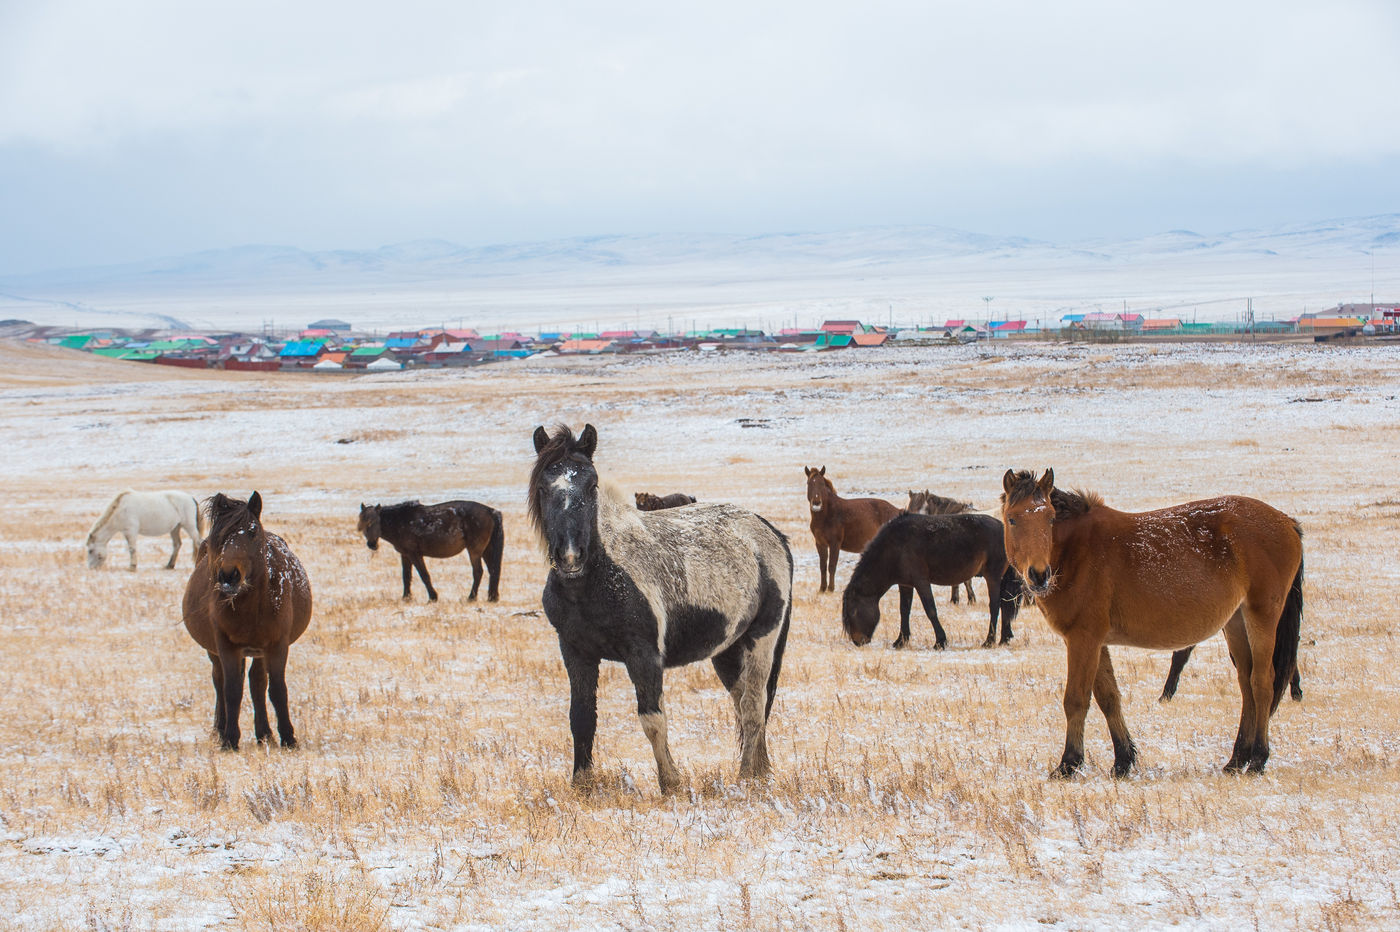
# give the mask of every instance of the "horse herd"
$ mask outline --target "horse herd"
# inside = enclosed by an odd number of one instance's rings
[[[1144,513],[1114,511],[1095,494],[1057,489],[1053,472],[1006,471],[999,519],[928,492],[912,492],[906,510],[879,499],[842,499],[822,468],[805,467],[811,527],[820,563],[820,592],[835,591],[835,564],[840,550],[861,554],[842,595],[842,627],[857,646],[872,640],[883,594],[898,585],[902,628],[894,647],[907,646],[913,594],[918,594],[941,649],[948,642],[934,605],[932,586],[967,587],[979,575],[988,587],[989,626],[985,646],[1009,642],[1019,604],[1034,599],[1067,648],[1065,747],[1054,776],[1069,777],[1083,765],[1083,726],[1091,698],[1105,714],[1114,750],[1114,775],[1127,775],[1138,754],[1123,718],[1109,647],[1123,645],[1175,651],[1166,700],[1193,646],[1223,630],[1241,693],[1241,721],[1226,771],[1261,772],[1269,758],[1268,723],[1290,681],[1298,699],[1297,658],[1302,615],[1303,551],[1299,523],[1261,501],[1232,495]],[[661,791],[672,794],[684,783],[670,751],[663,693],[663,670],[708,659],[735,704],[743,779],[761,777],[771,770],[765,737],[792,619],[794,562],[787,538],[763,517],[732,505],[636,493],[634,507],[601,483],[594,462],[598,432],[589,424],[576,436],[568,427],[536,428],[526,507],[549,564],[541,602],[558,640],[569,683],[574,783],[592,785],[598,673],[603,660],[623,663],[634,686],[640,724],[653,749]],[[114,500],[88,536],[88,564],[100,566],[108,538],[124,532],[135,569],[135,534],[171,534],[177,556],[182,528],[196,541],[196,562],[183,598],[184,626],[210,659],[215,690],[215,728],[223,748],[237,749],[245,662],[258,742],[272,738],[264,700],[271,698],[283,747],[296,746],[284,679],[288,648],[308,628],[313,600],[308,576],[284,540],[263,528],[259,492],[242,501],[218,493],[206,501],[207,538],[188,494],[125,492]],[[358,526],[371,550],[385,539],[400,552],[405,600],[416,568],[431,601],[437,598],[423,559],[470,553],[474,600],[486,565],[489,601],[497,600],[504,537],[501,512],[476,502],[455,501],[438,504],[361,505]]]

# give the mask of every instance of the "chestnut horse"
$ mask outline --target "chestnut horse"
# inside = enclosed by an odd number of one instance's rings
[[[197,553],[197,560],[183,597],[183,622],[191,636],[209,655],[216,697],[214,725],[224,749],[237,750],[240,738],[239,720],[245,658],[253,659],[247,675],[252,699],[256,740],[261,744],[272,736],[264,699],[270,695],[277,718],[281,746],[291,748],[297,744],[289,714],[285,670],[289,646],[303,634],[309,623],[312,607],[311,585],[301,564],[281,537],[266,531],[260,521],[263,500],[255,490],[246,503],[217,493],[205,503],[211,530]]]
[[[840,551],[860,553],[884,524],[901,513],[900,509],[888,502],[877,498],[842,499],[825,475],[826,467],[812,468],[803,466],[807,481],[807,499],[811,515],[810,526],[818,553],[821,578],[819,592],[835,591],[835,570]]]
[[[1110,644],[1176,651],[1203,641],[1223,629],[1243,699],[1239,728],[1226,772],[1262,772],[1269,757],[1268,723],[1296,667],[1303,605],[1302,528],[1293,518],[1255,499],[1231,495],[1144,513],[1125,513],[1107,507],[1097,495],[1055,489],[1052,469],[1037,479],[1032,472],[1007,470],[1003,479],[1002,509],[1007,554],[1054,631],[1066,642],[1068,668],[1064,699],[1067,724],[1064,752],[1054,776],[1070,777],[1083,763],[1083,730],[1091,695],[1105,714],[1114,748],[1114,776],[1126,776],[1138,755],[1124,719],[1109,650]]]
[[[938,515],[962,514],[974,511],[970,502],[961,502],[954,499],[934,494],[927,490],[917,491],[909,490],[909,502],[904,511],[909,514]],[[969,604],[976,604],[975,593],[970,579],[963,581]],[[950,597],[952,604],[959,604],[959,588],[956,584],[951,586]]]

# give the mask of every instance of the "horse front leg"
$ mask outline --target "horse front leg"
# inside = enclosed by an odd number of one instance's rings
[[[835,592],[835,576],[840,550],[840,541],[833,541],[829,540],[827,554],[827,575],[829,591]]]
[[[1000,578],[990,573],[984,579],[988,588],[988,598],[989,626],[986,638],[982,646],[984,648],[990,648],[996,645],[997,624],[999,612],[1004,616],[1005,612],[1001,605],[1000,596]],[[1004,633],[1003,642],[1010,641],[1009,622],[1006,626],[1008,630]]]
[[[827,573],[828,547],[824,538],[816,537],[815,541],[818,557],[820,578],[819,589],[819,593],[823,593],[827,591],[828,578]]]
[[[173,547],[172,552],[166,567],[168,569],[175,569],[177,557],[181,547],[182,542],[179,526],[171,531],[171,538]]]
[[[217,643],[221,671],[220,675],[223,694],[224,720],[221,732],[221,747],[226,750],[238,750],[241,733],[238,722],[243,695],[244,659],[240,651],[220,636]]]
[[[265,743],[271,736],[271,730],[267,714],[266,701],[268,686],[267,668],[262,658],[255,658],[249,666],[248,681],[251,703],[253,708],[256,740],[260,744]]]
[[[297,742],[289,713],[288,694],[285,675],[288,652],[288,645],[280,644],[266,649],[265,656],[266,673],[268,681],[268,695],[272,703],[278,722],[278,730],[281,746],[285,748],[296,748]]]
[[[948,644],[946,634],[939,621],[935,603],[931,588],[927,582],[921,582],[914,587],[920,598],[922,606],[934,629],[936,638],[935,650],[944,650]]]
[[[223,688],[223,669],[218,653],[208,652],[208,656],[211,662],[212,670],[212,680],[216,696],[214,719],[214,729],[217,734],[222,735],[225,729],[226,713],[225,700]]]
[[[1182,672],[1194,649],[1195,645],[1173,652],[1168,675],[1158,701],[1164,703],[1170,701],[1174,696],[1178,688],[1179,680]]]
[[[596,694],[600,659],[574,649],[561,640],[561,652],[570,684],[570,711],[569,716],[574,755],[572,781],[576,788],[589,789],[593,784],[593,747],[596,731]]]
[[[1098,639],[1087,636],[1067,640],[1067,673],[1063,704],[1066,720],[1066,738],[1061,760],[1052,777],[1061,779],[1070,777],[1081,767],[1084,757],[1083,737],[1085,720],[1090,703],[1094,683],[1098,673],[1102,645]]]
[[[129,553],[129,570],[134,572],[137,568],[137,534],[134,532],[124,532],[123,535],[126,541]]]
[[[911,638],[910,617],[912,607],[913,593],[912,587],[901,585],[898,588],[900,604],[900,618],[901,622],[900,633],[892,647],[896,649],[901,649],[907,646]]]
[[[963,585],[965,589],[969,605],[975,604],[976,602],[974,590],[971,579],[964,581]]]
[[[636,692],[638,715],[643,731],[652,747],[657,766],[660,789],[664,795],[674,795],[682,789],[683,781],[669,750],[667,720],[663,703],[663,665],[659,654],[650,654],[631,657],[625,662]]]
[[[1137,758],[1137,750],[1130,736],[1121,708],[1121,697],[1112,665],[1108,646],[1103,646],[1100,652],[1100,659],[1093,686],[1093,696],[1107,720],[1115,756],[1113,775],[1120,778],[1128,775]]]
[[[429,601],[434,602],[438,600],[438,593],[433,587],[431,581],[423,555],[415,555],[413,562],[418,572],[419,576],[428,592]]]
[[[403,593],[402,597],[403,601],[411,601],[411,583],[413,568],[412,559],[409,554],[400,552],[401,561],[403,589]]]

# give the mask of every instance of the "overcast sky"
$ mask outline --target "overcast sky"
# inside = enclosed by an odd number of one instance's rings
[[[1202,233],[1400,211],[1400,4],[1387,0],[1151,2],[730,2],[293,2],[0,0],[0,273],[133,260],[250,243],[356,249],[431,237],[472,245],[608,233],[813,231],[893,224],[928,224],[1062,241],[1190,228]]]

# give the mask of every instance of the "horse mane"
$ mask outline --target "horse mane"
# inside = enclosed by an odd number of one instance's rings
[[[973,511],[972,503],[958,501],[954,499],[938,495],[926,490],[922,492],[911,492],[910,512],[932,515],[955,514]]]
[[[560,424],[556,426],[553,433],[538,454],[532,468],[528,485],[527,504],[530,523],[537,533],[542,535],[544,529],[539,494],[544,474],[549,468],[565,460],[575,456],[583,457],[577,451],[577,439],[567,425]]]
[[[380,509],[381,521],[386,515],[392,519],[412,509],[421,507],[421,500],[413,499],[389,505],[379,505]]]
[[[116,510],[123,498],[134,490],[126,489],[117,494],[110,502],[97,520],[90,529],[88,536],[89,541],[93,538],[98,530],[109,520]]]
[[[1102,496],[1095,492],[1080,490],[1067,491],[1052,487],[1050,501],[1055,511],[1055,519],[1066,519],[1086,514],[1092,509],[1104,504]],[[1035,494],[1037,489],[1037,480],[1034,472],[1022,470],[1014,473],[1010,491],[1004,492],[1001,498],[1003,504],[1013,504]]]
[[[218,547],[222,545],[226,537],[235,530],[253,520],[246,501],[231,498],[221,493],[217,493],[205,501],[204,509],[209,525],[209,532],[206,539],[213,542],[212,546]]]

